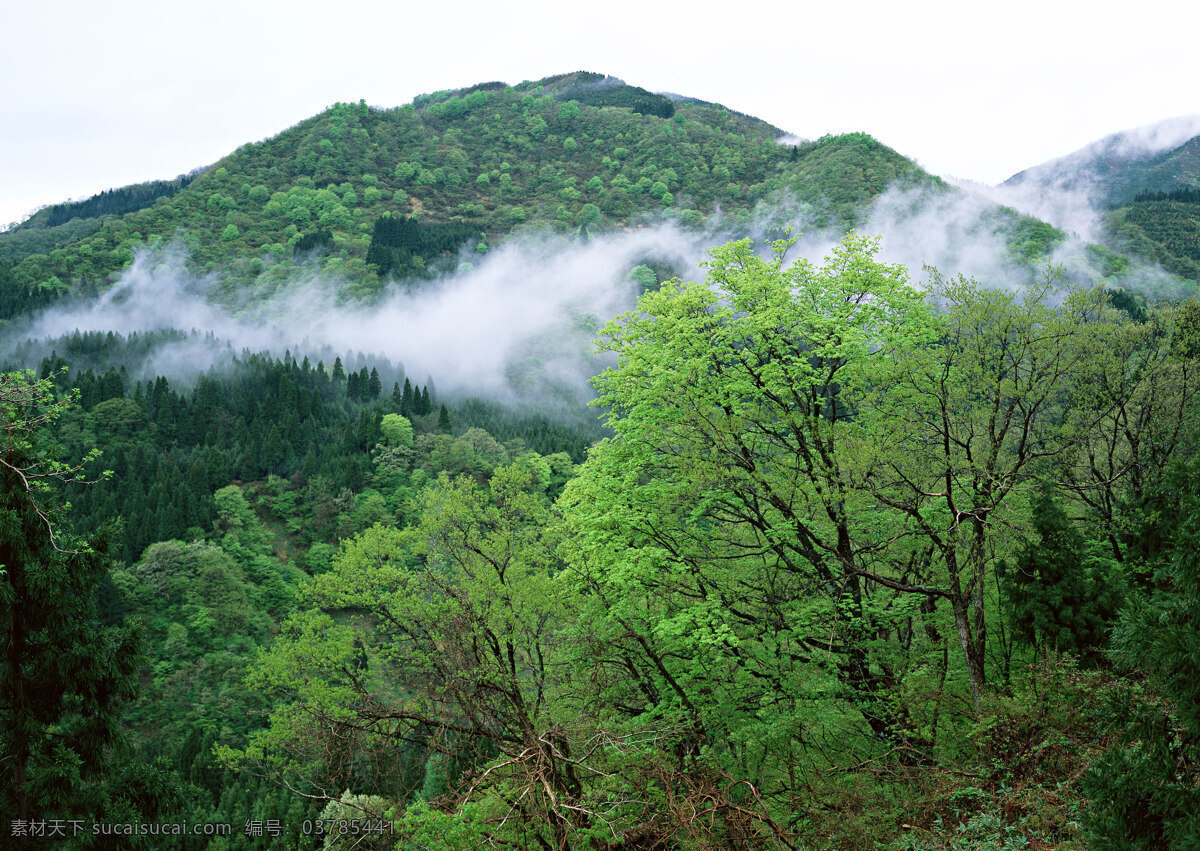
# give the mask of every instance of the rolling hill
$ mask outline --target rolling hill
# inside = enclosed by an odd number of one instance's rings
[[[137,248],[182,240],[195,273],[218,275],[228,288],[249,287],[267,293],[305,268],[316,268],[345,282],[350,295],[368,296],[379,288],[382,275],[420,275],[465,243],[481,252],[502,235],[528,226],[591,233],[666,217],[692,228],[712,222],[715,213],[728,225],[747,220],[765,198],[784,195],[807,208],[818,225],[852,226],[866,203],[894,182],[938,183],[909,160],[863,133],[828,137],[794,146],[778,144],[782,129],[698,99],[653,94],[603,75],[580,72],[512,86],[496,82],[422,96],[400,108],[380,109],[363,104],[338,104],[264,141],[247,144],[208,167],[175,180],[126,187],[80,203],[50,206],[0,238],[0,261],[9,261],[13,287],[60,292],[101,289],[130,263]],[[385,217],[417,219],[420,237],[397,257],[387,239],[397,228],[375,227]]]

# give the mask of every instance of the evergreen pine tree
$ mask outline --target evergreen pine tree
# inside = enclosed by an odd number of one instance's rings
[[[1097,576],[1106,563],[1093,558],[1090,571],[1083,539],[1047,489],[1033,503],[1033,524],[1039,540],[1021,551],[1015,571],[1003,576],[1002,584],[1013,610],[1015,633],[1027,643],[1082,656],[1095,656],[1103,642],[1107,626],[1115,616],[1118,601],[1115,587],[1107,573]]]
[[[63,482],[77,480],[80,469],[56,463],[46,431],[67,405],[54,400],[49,381],[34,382],[31,374],[0,375],[0,426],[6,434],[0,457],[0,725],[0,763],[7,781],[0,785],[0,809],[18,819],[97,815],[108,798],[102,782],[112,748],[120,741],[120,707],[136,694],[139,638],[134,630],[98,624],[94,600],[103,572],[104,538],[88,542],[73,538],[65,528],[57,487]]]
[[[449,433],[451,430],[451,425],[449,415],[446,407],[443,403],[440,407],[438,422],[438,430],[445,433]]]
[[[414,409],[414,396],[412,386],[410,381],[406,376],[403,388],[401,400],[400,411],[400,415],[410,418],[417,412]]]
[[[382,383],[376,368],[372,368],[370,372],[367,385],[369,399],[375,399],[380,396],[382,389]]]
[[[1133,596],[1120,617],[1111,642],[1116,662],[1147,677],[1147,684],[1112,694],[1106,707],[1110,723],[1120,734],[1120,740],[1090,766],[1084,785],[1090,799],[1088,824],[1092,849],[1200,848],[1200,559],[1200,463],[1193,459],[1175,469],[1162,491],[1172,499],[1174,510],[1168,521],[1167,549],[1156,566],[1154,590]]]

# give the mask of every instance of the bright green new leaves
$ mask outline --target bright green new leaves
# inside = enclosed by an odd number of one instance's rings
[[[579,794],[579,781],[570,779],[572,768],[559,766],[564,740],[555,731],[552,699],[562,667],[554,662],[551,638],[570,614],[551,578],[552,546],[547,536],[548,504],[527,466],[498,467],[487,490],[463,476],[452,481],[445,473],[424,495],[420,525],[404,531],[377,526],[342,545],[332,571],[315,578],[304,590],[311,608],[292,618],[255,673],[255,682],[289,702],[272,715],[272,728],[234,760],[247,757],[270,764],[287,778],[293,773],[322,790],[353,788],[357,776],[394,802],[404,802],[422,789],[423,766],[433,753],[438,772],[450,775],[436,785],[456,791],[467,770],[501,759],[474,793],[485,798],[498,786],[511,792],[511,782],[528,789],[540,812],[553,808],[542,781],[566,800]]]
[[[903,721],[879,698],[888,673],[870,659],[892,616],[858,581],[858,561],[870,553],[862,530],[884,536],[870,500],[853,488],[854,450],[863,437],[854,410],[878,382],[887,380],[892,352],[931,339],[934,321],[922,295],[908,285],[903,269],[876,262],[873,241],[849,236],[820,268],[805,261],[785,265],[786,243],[776,244],[773,259],[760,259],[745,241],[713,250],[706,283],[669,283],[640,300],[640,312],[620,316],[604,333],[620,362],[595,381],[617,436],[598,445],[562,497],[569,535],[563,550],[573,581],[587,591],[585,621],[592,632],[588,661],[606,702],[635,717],[667,719],[690,730],[680,747],[711,756],[734,777],[755,773],[766,787],[795,769],[809,731],[841,728],[848,748],[872,746],[859,733],[890,743],[905,738]]]
[[[986,628],[985,595],[997,558],[997,542],[1005,528],[1021,528],[1026,516],[1024,496],[1047,465],[1070,448],[1079,435],[1088,433],[1103,415],[1105,405],[1095,406],[1093,387],[1109,361],[1108,342],[1115,328],[1115,312],[1106,308],[1102,293],[1065,290],[1052,271],[1044,282],[1017,293],[986,288],[966,279],[942,280],[935,272],[931,290],[943,309],[938,317],[939,335],[929,344],[897,351],[888,380],[864,407],[863,424],[874,436],[862,479],[863,489],[877,499],[880,509],[902,519],[927,552],[902,576],[870,572],[874,581],[898,583],[907,591],[950,602],[975,706],[985,679]]]

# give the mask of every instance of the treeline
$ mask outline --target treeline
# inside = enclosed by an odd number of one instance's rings
[[[671,99],[625,83],[614,78],[608,78],[601,74],[578,72],[571,84],[564,86],[556,92],[557,97],[566,101],[575,100],[582,104],[600,107],[608,106],[626,108],[641,114],[670,118],[675,114],[675,106]],[[545,81],[548,86],[560,81],[552,77]]]
[[[63,295],[63,291],[52,286],[34,286],[18,281],[11,272],[11,265],[0,261],[0,322],[40,311],[56,303]]]
[[[190,538],[210,528],[215,517],[213,493],[233,481],[250,482],[278,477],[298,491],[301,507],[328,503],[340,494],[349,495],[336,512],[319,514],[298,540],[301,546],[334,539],[355,525],[344,517],[371,500],[372,451],[380,440],[383,417],[398,413],[415,424],[417,436],[462,433],[472,428],[492,433],[517,453],[529,450],[548,457],[560,452],[579,461],[600,429],[577,414],[560,422],[535,410],[519,411],[469,398],[445,405],[428,385],[415,384],[389,364],[346,370],[338,356],[331,365],[292,357],[245,353],[183,385],[161,376],[136,380],[130,376],[163,344],[191,338],[177,331],[128,335],[78,332],[55,341],[41,341],[38,346],[55,348],[39,365],[38,376],[52,380],[59,393],[77,392],[81,404],[61,430],[69,452],[80,454],[99,446],[105,451],[92,472],[113,471],[111,479],[69,489],[79,530],[90,533],[112,517],[130,518],[112,549],[117,558],[133,562],[154,541]],[[444,468],[464,472],[482,468],[475,449],[452,440],[448,448],[432,437],[420,445],[416,464],[432,476]],[[398,379],[385,388],[380,371]],[[390,511],[401,508],[396,498]]]
[[[381,277],[391,274],[408,275],[425,270],[427,263],[445,254],[457,251],[464,243],[486,241],[478,224],[464,223],[420,223],[414,215],[409,217],[385,215],[376,220],[366,255],[366,262],[374,267]]]
[[[76,218],[85,219],[111,215],[118,216],[148,207],[159,198],[169,196],[186,187],[196,178],[197,174],[187,174],[172,180],[152,181],[104,191],[82,201],[64,203],[51,206],[28,222],[26,226],[55,227]]]
[[[1193,281],[1200,281],[1200,190],[1182,189],[1169,192],[1140,192],[1133,202],[1110,211],[1106,218],[1107,226],[1122,249],[1157,262],[1170,272]]]
[[[1169,201],[1193,205],[1200,205],[1200,189],[1177,189],[1168,192],[1144,190],[1137,194],[1130,203],[1155,202]]]

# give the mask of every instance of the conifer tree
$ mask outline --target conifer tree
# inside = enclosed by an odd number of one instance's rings
[[[1096,655],[1104,639],[1106,626],[1115,616],[1118,599],[1109,575],[1092,575],[1105,565],[1093,559],[1093,565],[1087,565],[1084,541],[1047,488],[1033,503],[1033,525],[1040,540],[1021,551],[1015,570],[1004,577],[1003,586],[1013,610],[1015,633],[1027,643],[1084,656]]]
[[[134,630],[98,624],[93,597],[104,574],[105,540],[81,541],[66,531],[58,486],[81,479],[82,466],[58,462],[47,431],[68,405],[54,399],[50,381],[34,381],[32,373],[0,375],[0,427],[5,433],[0,455],[0,763],[7,781],[0,785],[0,809],[18,819],[100,813],[107,797],[102,779],[112,748],[120,739],[119,708],[136,694],[139,638]]]
[[[1164,523],[1164,551],[1156,560],[1155,587],[1147,593],[1133,593],[1115,628],[1111,643],[1115,660],[1126,669],[1141,672],[1147,684],[1110,694],[1106,708],[1109,722],[1119,733],[1119,741],[1090,766],[1084,785],[1091,801],[1088,816],[1090,847],[1100,849],[1200,848],[1200,563],[1195,556],[1200,549],[1200,463],[1193,459],[1176,464],[1159,490],[1170,496],[1175,509]]]
[[[417,411],[414,410],[414,396],[412,386],[410,381],[406,376],[403,388],[400,409],[400,415],[411,418]]]

